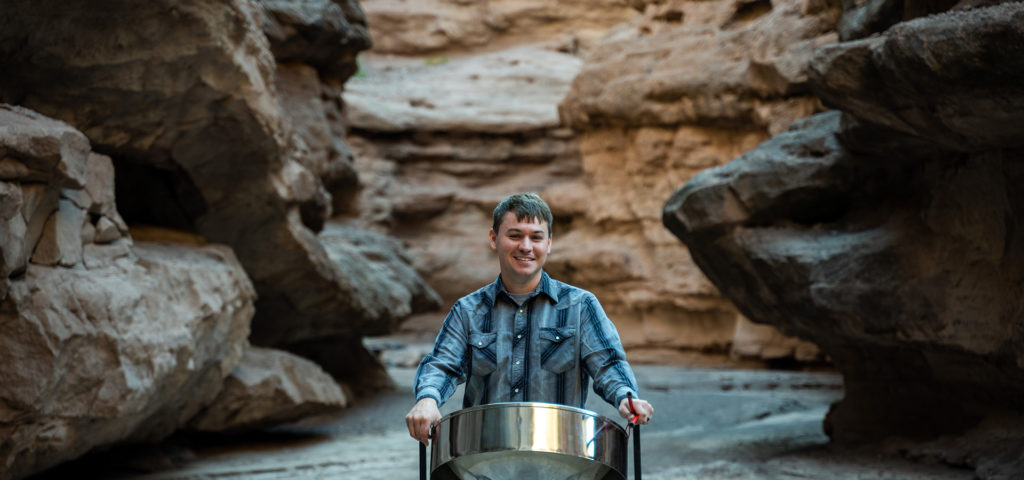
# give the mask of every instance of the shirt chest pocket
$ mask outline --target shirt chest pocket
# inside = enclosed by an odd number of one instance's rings
[[[541,348],[541,355],[540,360],[543,369],[555,373],[560,373],[569,370],[576,365],[577,357],[575,349],[575,329],[569,328],[541,328],[539,335]]]
[[[472,372],[473,376],[480,376],[492,373],[496,368],[496,333],[470,333],[470,337]]]

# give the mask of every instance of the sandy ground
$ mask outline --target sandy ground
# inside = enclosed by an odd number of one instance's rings
[[[654,422],[642,429],[644,478],[649,480],[862,479],[922,479],[963,480],[975,478],[973,472],[945,466],[914,463],[894,453],[836,451],[828,445],[820,425],[829,405],[842,396],[842,380],[838,374],[756,370],[737,370],[656,366],[635,366],[644,397],[656,406]],[[93,456],[49,473],[45,478],[104,478],[153,480],[236,479],[317,479],[410,480],[418,478],[418,444],[407,436],[403,417],[412,402],[411,388],[414,370],[410,368],[389,369],[399,388],[362,400],[338,416],[313,420],[265,433],[232,438],[177,438],[160,446],[141,449],[119,449]],[[587,407],[615,419],[614,410],[592,395]],[[442,412],[450,412],[454,408],[447,404]]]

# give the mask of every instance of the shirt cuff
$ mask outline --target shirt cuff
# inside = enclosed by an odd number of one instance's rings
[[[628,388],[623,388],[618,391],[616,395],[614,405],[617,409],[621,403],[623,399],[627,398],[628,393],[632,393],[634,399],[638,398],[638,393]]]
[[[437,403],[439,408],[443,403],[440,397],[440,393],[437,389],[431,388],[424,388],[417,394],[416,399],[416,403],[424,398],[433,398]]]

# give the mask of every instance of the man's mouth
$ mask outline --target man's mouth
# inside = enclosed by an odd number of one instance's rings
[[[531,261],[534,259],[531,257],[524,257],[514,256],[513,258],[518,261]]]

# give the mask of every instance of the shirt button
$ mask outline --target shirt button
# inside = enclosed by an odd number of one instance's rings
[[[525,310],[521,309],[520,308],[519,313],[523,313],[524,311]]]
[[[517,339],[521,339],[522,337],[521,333],[520,335],[517,335]]]
[[[515,364],[515,365],[519,365],[520,363],[520,361],[516,361]]]
[[[482,342],[478,342],[478,346],[482,346]]]
[[[560,337],[558,336],[556,336],[556,340],[560,340]]]
[[[514,393],[518,393],[519,391],[519,390],[517,387],[515,390],[514,388]]]

